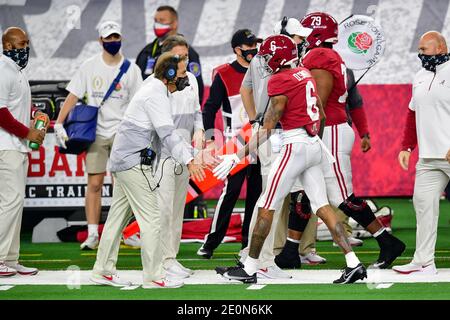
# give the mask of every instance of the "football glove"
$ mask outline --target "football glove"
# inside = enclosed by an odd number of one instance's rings
[[[214,176],[218,179],[223,180],[228,176],[230,172],[240,161],[236,154],[231,154],[229,155],[223,155],[218,157],[223,161],[213,170],[213,172]]]

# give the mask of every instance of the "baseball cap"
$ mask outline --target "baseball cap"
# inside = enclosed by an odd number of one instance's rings
[[[98,29],[100,37],[105,38],[115,33],[121,35],[121,25],[114,21],[104,21],[106,22],[102,22]]]
[[[309,36],[313,30],[310,28],[303,27],[300,22],[300,21],[294,18],[289,18],[286,25],[285,29],[288,34],[293,35],[297,35],[305,38]],[[282,25],[282,20],[275,24],[273,32],[275,33],[273,34],[279,34],[281,33]]]
[[[238,47],[243,44],[251,45],[255,43],[260,43],[264,40],[260,38],[258,38],[248,29],[241,29],[237,31],[236,31],[233,36],[231,42],[232,49],[233,48]]]

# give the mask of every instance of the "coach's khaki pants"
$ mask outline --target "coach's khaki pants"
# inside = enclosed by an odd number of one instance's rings
[[[112,203],[102,235],[97,254],[97,258],[93,272],[100,275],[110,275],[115,273],[122,232],[130,218],[133,212],[140,228],[141,246],[141,257],[143,268],[144,278],[144,282],[159,280],[163,278],[161,238],[160,211],[157,198],[157,192],[150,189],[149,184],[153,190],[156,186],[156,182],[152,174],[149,166],[142,167],[148,182],[141,171],[140,166],[136,166],[128,170],[112,174],[115,180]]]
[[[417,228],[416,239],[416,248],[413,260],[413,263],[425,266],[434,262],[435,247],[437,236],[437,231],[439,215],[439,205],[440,197],[449,181],[450,177],[450,165],[446,160],[434,159],[424,159],[420,158],[416,166],[416,176],[414,190],[413,202],[416,213]]]
[[[186,165],[177,164],[172,158],[165,160],[161,159],[156,177],[159,181],[162,172],[163,173],[159,188],[157,189],[158,201],[161,213],[161,233],[163,236],[162,246],[163,252],[163,266],[168,269],[174,262],[179,250],[182,230],[185,204],[189,179],[189,173]]]
[[[28,157],[26,153],[15,151],[0,151],[0,262],[7,262],[13,264],[18,262],[20,245],[20,233],[25,194],[25,189],[28,167]]]

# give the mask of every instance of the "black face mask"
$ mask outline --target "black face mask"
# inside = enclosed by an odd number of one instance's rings
[[[182,77],[177,78],[176,82],[175,83],[177,90],[180,91],[184,90],[186,87],[190,86],[189,81],[189,80],[188,76],[186,76],[181,78]]]
[[[253,57],[258,53],[258,49],[254,48],[256,49],[242,50],[241,48],[241,54],[244,59],[249,63],[250,63]],[[251,56],[251,58],[249,60],[248,57],[250,54]]]
[[[3,54],[13,60],[17,65],[23,69],[27,66],[29,58],[30,47],[25,47],[27,48],[17,49],[7,50],[3,51]]]
[[[444,63],[450,60],[450,54],[429,55],[419,54],[418,55],[418,56],[422,63],[422,67],[429,71],[434,72],[436,72],[436,66]]]

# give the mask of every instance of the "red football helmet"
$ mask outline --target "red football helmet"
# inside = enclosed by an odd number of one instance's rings
[[[322,43],[330,43],[334,44],[338,42],[338,24],[336,20],[330,15],[326,13],[322,12],[316,12],[306,15],[301,21],[301,23],[304,27],[313,29],[312,33],[308,36],[307,40],[310,44],[308,49],[313,49],[311,48],[318,47]]]
[[[284,35],[272,35],[265,39],[265,40],[261,45],[259,51],[257,55],[261,60],[263,69],[270,74],[276,73],[282,67],[288,65],[292,65],[298,61],[298,57],[297,46],[293,40],[289,37]]]

